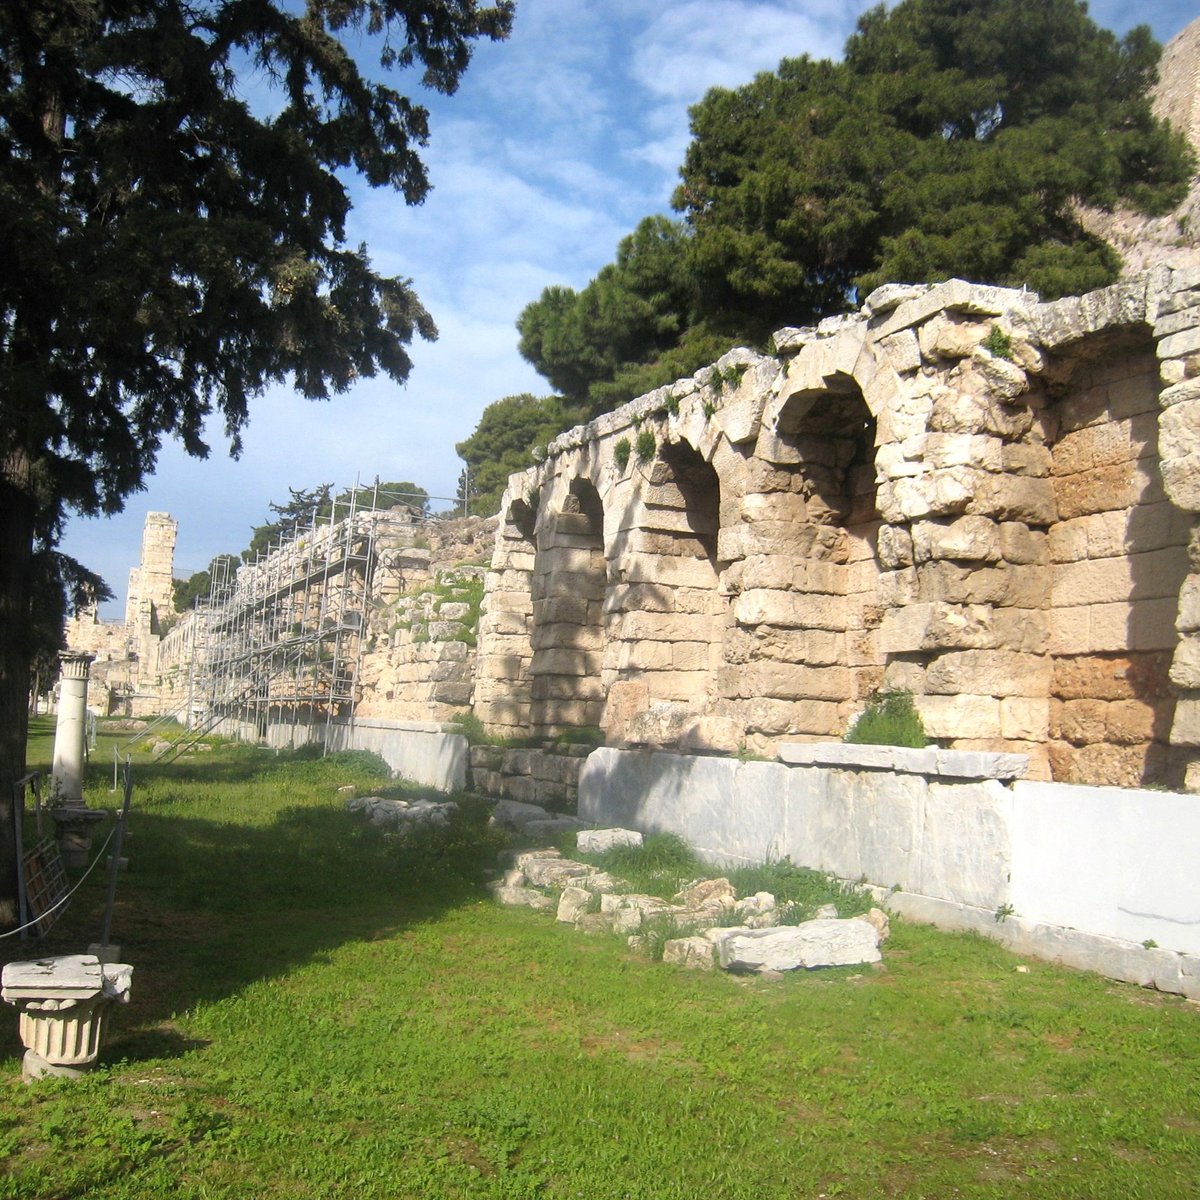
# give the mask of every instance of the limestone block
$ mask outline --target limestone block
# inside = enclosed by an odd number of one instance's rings
[[[911,533],[907,528],[884,524],[880,527],[878,535],[878,558],[880,566],[886,569],[911,566],[913,562],[913,546]]]
[[[621,566],[621,583],[657,585],[661,588],[681,587],[711,588],[715,580],[715,571],[707,560],[688,558],[632,558]]]
[[[1127,556],[1129,557],[1090,559],[1059,565],[1052,569],[1052,605],[1068,604],[1072,605],[1176,597],[1186,572],[1186,554],[1181,546]]]
[[[1200,574],[1189,574],[1181,584],[1178,600],[1178,612],[1175,624],[1177,629],[1183,632],[1192,632],[1200,628]]]
[[[536,626],[569,625],[585,626],[591,623],[592,606],[587,599],[570,596],[556,596],[549,598],[540,598],[533,601],[533,618]]]
[[[1044,532],[1032,530],[1024,522],[1008,521],[1000,524],[1000,552],[1004,561],[1017,565],[1041,564],[1046,560],[1047,536]]]
[[[878,510],[885,521],[895,524],[927,517],[953,515],[965,512],[979,486],[982,473],[964,467],[931,471],[919,477],[880,482],[877,495]]]
[[[1038,304],[1036,294],[1021,290],[974,284],[956,278],[930,287],[920,296],[908,299],[898,306],[879,331],[879,337],[888,336],[900,329],[916,325],[943,311],[956,311],[986,316],[997,316],[1014,311],[1024,311]]]
[[[1031,327],[1044,347],[1054,349],[1081,340],[1088,335],[1110,327],[1142,324],[1147,317],[1145,281],[1136,279],[1091,292],[1081,297],[1071,297],[1035,306],[1031,314]]]
[[[1051,652],[1055,654],[1076,654],[1092,652],[1118,652],[1126,650],[1171,650],[1175,642],[1174,624],[1176,603],[1172,598],[1154,600],[1144,600],[1137,603],[1110,603],[1052,609],[1048,617]]]
[[[1157,349],[1159,357],[1164,359],[1186,355],[1200,350],[1200,328],[1195,327],[1184,329],[1177,333],[1170,334],[1159,341]]]
[[[676,672],[705,671],[709,669],[711,648],[709,642],[674,642],[669,645],[670,659],[670,668]]]
[[[1158,395],[1158,404],[1164,410],[1179,404],[1188,404],[1200,398],[1200,377],[1187,379],[1165,389]]]
[[[734,754],[744,742],[744,728],[741,722],[731,717],[709,714],[694,720],[680,736],[679,747],[681,751],[696,753],[715,753]]]
[[[932,468],[969,467],[994,472],[1003,470],[1003,456],[1004,444],[999,438],[982,434],[933,432],[918,440],[924,443],[922,448],[924,461]]]
[[[1035,526],[1049,526],[1058,516],[1056,489],[1053,482],[1047,478],[1006,475],[989,475],[982,478],[967,508],[968,513],[983,514],[1001,521],[1018,521]]]
[[[919,581],[916,568],[908,567],[898,571],[881,571],[876,593],[878,600],[885,607],[897,607],[901,605],[912,604],[917,601]]]
[[[992,397],[1004,403],[1010,403],[1028,389],[1029,383],[1027,374],[1017,363],[994,356],[981,346],[976,346],[971,355],[971,363],[975,372],[981,379]]]
[[[1166,679],[1171,655],[1164,652],[1152,653],[1122,653],[1056,659],[1054,666],[1053,693],[1066,699],[1079,698],[1124,699],[1168,696],[1172,693]]]
[[[809,559],[796,564],[792,569],[789,585],[795,591],[805,593],[820,593],[830,595],[846,594],[847,582],[846,568],[840,564]]]
[[[984,647],[992,644],[991,621],[993,610],[989,605],[953,605],[941,602],[911,603],[903,608],[892,608],[885,612],[878,636],[878,648],[881,653],[892,654],[953,648]]]
[[[801,735],[820,737],[838,737],[844,732],[845,724],[838,703],[817,700],[789,701],[761,697],[741,702],[736,711],[740,712],[746,731],[770,736]]]
[[[1003,697],[1000,703],[1000,719],[1001,735],[1004,739],[1037,742],[1044,741],[1049,727],[1051,701],[1047,698],[1025,697]]]
[[[997,650],[963,650],[943,653],[931,662],[926,669],[926,691],[931,694],[946,694],[969,693],[977,695],[1043,697],[1050,692],[1052,662],[1044,656]]]
[[[738,580],[740,588],[785,590],[791,587],[795,566],[790,555],[782,554],[753,554],[739,564]]]
[[[976,738],[994,738],[1000,736],[1000,701],[992,696],[962,695],[922,695],[915,697],[914,701],[928,735],[935,739]]]
[[[764,698],[792,700],[814,699],[821,700],[843,700],[851,694],[851,678],[848,668],[827,667],[813,668],[797,664],[777,663],[752,663],[737,667],[727,667],[718,672],[717,687],[722,695],[747,699]]]
[[[853,965],[880,961],[879,933],[872,925],[860,920],[819,919],[794,926],[760,930],[734,928],[726,931],[716,942],[719,963],[725,970],[744,971],[811,969],[827,966]]]
[[[1047,619],[1045,611],[1014,608],[998,608],[993,609],[991,620],[992,646],[998,649],[1017,651],[1025,653],[1042,654],[1047,650],[1049,637]]]
[[[662,642],[708,640],[712,630],[712,618],[702,613],[676,613],[632,612],[625,614],[614,627],[613,634],[625,639],[653,640]]]
[[[552,899],[536,888],[524,886],[502,886],[492,887],[492,894],[501,905],[516,907],[528,907],[538,911],[555,911],[556,905]]]
[[[1051,706],[1049,732],[1053,739],[1069,742],[1076,745],[1082,745],[1104,740],[1108,703],[1100,699],[1073,699],[1062,701],[1054,701]]]
[[[1185,474],[1186,470],[1200,468],[1200,461],[1185,465],[1188,460],[1174,460],[1171,464],[1163,463],[1161,471],[1155,469],[1152,460],[1139,460],[1054,479],[1054,489],[1059,519],[1064,520],[1093,513],[1132,508],[1138,505],[1158,503],[1167,497],[1169,488],[1175,487],[1169,498],[1181,507],[1190,508],[1185,500],[1189,494],[1194,495],[1200,505],[1200,491],[1191,492]],[[1172,473],[1168,476],[1168,465]]]
[[[943,600],[950,603],[991,604],[1002,607],[1039,608],[1046,602],[1049,586],[1048,574],[1036,567],[1000,564],[995,567],[974,568],[968,565],[945,561],[930,561],[917,568],[917,599],[924,601]]]
[[[982,323],[950,319],[944,314],[938,314],[920,327],[919,342],[922,353],[927,359],[943,358],[954,359],[970,357],[980,342],[987,336],[988,326]]]
[[[996,523],[983,516],[967,515],[952,521],[917,521],[912,527],[914,561],[918,564],[935,559],[994,562],[1001,558],[1000,528]]]
[[[803,522],[808,519],[807,503],[803,495],[776,492],[768,494],[750,494],[742,497],[740,503],[740,519],[752,522],[763,520]]]
[[[1193,696],[1180,697],[1176,703],[1170,739],[1172,745],[1187,746],[1200,746],[1200,698]]]
[[[715,968],[713,944],[703,936],[690,936],[685,938],[669,939],[663,945],[663,963],[684,968],[711,971]]]
[[[1046,445],[1022,442],[1017,443],[1004,443],[1002,447],[1000,468],[1003,472],[1022,476],[1043,477],[1050,474],[1054,458]]]
[[[1200,637],[1193,633],[1182,636],[1178,641],[1170,667],[1170,680],[1179,687],[1191,690],[1200,690]]]
[[[579,853],[603,853],[615,847],[640,847],[643,843],[643,835],[638,831],[622,828],[609,828],[605,829],[581,830],[577,835],[576,842]]]
[[[916,299],[930,290],[930,285],[892,284],[885,284],[871,292],[866,299],[861,310],[866,317],[874,317],[890,312],[904,302]]]
[[[906,329],[879,341],[879,346],[887,356],[892,369],[900,373],[917,371],[921,364],[921,352],[917,336],[911,329]]]
[[[673,612],[676,606],[676,593],[674,589],[644,583],[632,584],[613,584],[608,590],[602,605],[603,613],[608,614],[626,611],[659,612]],[[587,623],[596,620],[593,608],[596,602],[584,602],[578,611],[585,612],[585,618],[579,623]]]
[[[489,593],[488,602],[489,613],[493,614],[505,612],[532,616],[532,599],[529,591],[498,590]]]
[[[557,571],[543,575],[539,584],[543,598],[581,598],[589,600],[603,600],[605,591],[605,581],[603,572]]]
[[[1170,458],[1164,458],[1161,464],[1161,474],[1166,496],[1177,506],[1189,512],[1200,512],[1200,450]]]
[[[1130,700],[1111,701],[1107,706],[1105,717],[1105,740],[1116,745],[1139,745],[1154,740],[1165,740],[1170,733],[1170,709],[1166,706],[1156,706],[1144,700]]]
[[[575,677],[595,675],[599,672],[601,665],[601,654],[594,652],[581,652],[569,649],[548,648],[537,650],[533,655],[529,668],[531,675],[562,675]]]
[[[559,898],[556,916],[559,922],[564,923],[575,924],[580,918],[588,913],[592,900],[592,893],[584,888],[573,886],[569,886],[564,889]]]

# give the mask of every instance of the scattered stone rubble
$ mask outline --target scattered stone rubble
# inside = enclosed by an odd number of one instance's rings
[[[371,823],[386,829],[402,830],[417,824],[445,825],[458,810],[458,805],[452,801],[439,802],[423,798],[410,801],[373,796],[353,797],[346,802],[346,808],[352,812],[365,812]]]
[[[664,942],[663,961],[690,969],[761,973],[881,962],[880,945],[889,932],[887,915],[877,908],[862,916],[840,919],[833,905],[822,906],[815,919],[792,925],[781,923],[788,913],[769,892],[738,898],[728,878],[699,880],[669,900],[623,890],[627,885],[592,865],[565,858],[557,849],[527,850],[516,855],[515,865],[490,887],[499,903],[555,913],[557,920],[586,932],[611,932],[626,935],[632,950],[646,946],[648,925],[664,923],[680,935]],[[641,834],[627,829],[584,830],[579,836],[580,851],[592,852],[620,845],[641,845]]]

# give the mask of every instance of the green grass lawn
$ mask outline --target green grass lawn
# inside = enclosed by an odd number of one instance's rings
[[[503,846],[475,806],[449,832],[407,844],[383,837],[345,809],[338,786],[377,789],[382,782],[366,755],[310,761],[227,746],[168,766],[136,761],[134,809],[113,934],[135,969],[132,1004],[117,1012],[101,1067],[88,1080],[20,1083],[16,1010],[0,1009],[0,1198],[489,1197],[618,1200],[858,1197],[1186,1197],[1200,1180],[1200,1009],[1178,999],[1016,958],[990,943],[895,922],[882,968],[796,973],[778,981],[684,972],[632,956],[618,938],[584,936],[535,913],[492,905],[481,888]],[[97,871],[46,943],[0,942],[7,959],[81,950],[98,935],[105,882]],[[111,806],[111,751],[101,745],[90,803]],[[44,730],[34,730],[32,757],[49,760]]]

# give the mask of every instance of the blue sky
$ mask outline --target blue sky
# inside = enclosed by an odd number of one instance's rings
[[[121,615],[129,568],[136,565],[145,513],[167,510],[179,521],[176,573],[202,569],[216,553],[239,551],[288,488],[380,478],[412,480],[436,496],[453,496],[461,466],[453,447],[472,432],[485,405],[508,394],[550,390],[517,353],[515,321],[522,308],[551,283],[580,288],[614,255],[618,241],[648,214],[666,211],[688,138],[687,108],[713,86],[737,86],[787,56],[837,57],[858,16],[871,5],[863,0],[518,0],[515,30],[507,43],[480,45],[455,97],[415,93],[432,113],[431,143],[424,154],[434,189],[424,205],[410,210],[397,196],[357,186],[348,240],[365,242],[377,270],[409,277],[441,330],[438,342],[413,344],[414,372],[402,388],[385,379],[368,380],[327,403],[313,403],[278,388],[253,403],[240,460],[229,460],[219,428],[211,430],[212,454],[204,461],[191,460],[174,444],[165,447],[155,475],[115,518],[71,520],[62,548],[104,576],[119,598],[103,614]],[[1195,0],[1094,0],[1089,9],[1099,23],[1120,32],[1146,21],[1164,43],[1196,15]]]

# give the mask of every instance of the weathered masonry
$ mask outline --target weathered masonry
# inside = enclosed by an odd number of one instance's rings
[[[1033,778],[1133,786],[1151,782],[1200,789],[1200,454],[1200,271],[1163,268],[1086,296],[1043,304],[1035,294],[951,281],[934,286],[885,286],[856,313],[776,334],[774,355],[733,349],[714,365],[555,439],[542,464],[512,478],[504,499],[480,631],[474,711],[495,733],[545,734],[599,724],[609,744],[772,754],[779,743],[838,739],[871,692],[883,686],[913,691],[929,734],[945,747],[1027,753]]]

